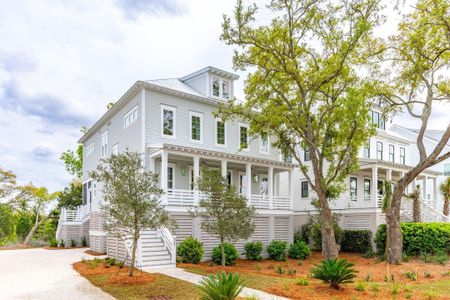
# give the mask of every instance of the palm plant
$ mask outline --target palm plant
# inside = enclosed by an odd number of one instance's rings
[[[202,300],[231,300],[236,299],[242,290],[242,282],[239,277],[238,273],[232,273],[228,274],[225,272],[221,272],[214,275],[209,275],[208,277],[204,277],[198,288],[199,288]]]
[[[330,287],[335,289],[339,289],[339,285],[345,283],[351,283],[356,276],[357,271],[352,268],[354,265],[353,263],[349,262],[345,259],[340,260],[335,258],[336,259],[323,260],[321,263],[311,270],[312,277],[324,281],[322,282],[330,283]]]
[[[446,177],[448,178],[440,185],[440,189],[441,193],[442,194],[444,199],[443,214],[446,216],[450,215],[449,214],[450,196],[450,177]]]
[[[420,194],[421,194],[419,185],[417,185],[413,192],[405,196],[409,199],[412,200],[413,204],[413,222],[421,222],[421,217],[420,198]]]

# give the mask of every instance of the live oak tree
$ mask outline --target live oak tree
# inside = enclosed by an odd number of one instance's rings
[[[116,236],[123,241],[132,239],[131,258],[131,262],[129,276],[133,276],[133,272],[135,267],[137,244],[142,230],[154,230],[164,225],[171,225],[168,215],[161,203],[161,198],[163,191],[159,186],[159,182],[158,175],[145,171],[142,167],[142,159],[139,153],[127,151],[116,155],[112,154],[110,158],[100,160],[101,164],[90,175],[91,178],[102,184],[103,190],[102,189],[104,203],[102,209],[106,217],[106,221],[105,228],[111,235]]]
[[[198,207],[191,211],[193,217],[201,217],[201,228],[212,236],[216,236],[220,240],[221,256],[221,265],[225,266],[224,242],[228,241],[232,242],[240,239],[246,239],[250,237],[254,231],[255,227],[253,220],[255,213],[255,209],[251,206],[249,206],[246,198],[238,193],[235,186],[229,186],[226,178],[221,176],[220,172],[216,170],[206,168],[202,168],[201,176],[196,183],[199,190],[206,193],[208,197],[200,199]]]
[[[386,255],[388,262],[398,264],[402,259],[402,237],[400,225],[400,215],[401,201],[407,186],[424,170],[450,157],[450,152],[443,151],[450,138],[450,122],[443,124],[444,133],[433,149],[426,149],[424,142],[430,117],[437,102],[447,105],[447,111],[450,110],[449,102],[450,98],[450,78],[448,74],[450,63],[450,3],[446,0],[419,0],[413,8],[412,12],[404,16],[398,27],[398,32],[389,39],[381,69],[385,66],[387,70],[384,79],[385,85],[380,95],[387,110],[402,110],[418,121],[420,127],[417,133],[416,143],[420,161],[401,177],[396,183],[393,191],[391,203],[386,212],[386,229],[388,249]]]
[[[337,197],[345,188],[344,181],[349,173],[358,168],[357,152],[363,144],[375,132],[368,115],[369,101],[373,88],[364,74],[357,74],[357,65],[363,63],[366,57],[376,53],[371,29],[380,22],[379,15],[380,5],[378,0],[272,0],[267,6],[273,19],[267,25],[256,20],[257,8],[255,4],[245,8],[239,0],[232,17],[224,16],[222,39],[228,44],[235,46],[234,65],[236,69],[250,70],[245,87],[246,102],[233,101],[227,106],[222,106],[219,111],[223,118],[235,117],[249,121],[251,135],[267,135],[275,137],[274,145],[286,153],[290,153],[300,165],[300,170],[317,196],[322,226],[322,250],[325,258],[335,258],[338,254],[329,201]],[[300,155],[299,148],[309,150],[310,162],[304,162]]]

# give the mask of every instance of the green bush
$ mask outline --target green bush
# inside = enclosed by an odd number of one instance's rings
[[[285,261],[287,256],[287,251],[288,243],[285,241],[274,240],[268,245],[267,250],[269,258],[278,261]]]
[[[76,247],[77,245],[77,241],[73,239],[71,239],[70,242],[70,247]]]
[[[81,243],[82,247],[87,247],[87,238],[84,236],[82,236],[81,239]]]
[[[49,240],[49,243],[50,247],[56,247],[58,246],[58,242],[56,238],[55,237],[51,237]]]
[[[239,258],[239,254],[234,245],[230,243],[224,243],[225,261],[225,265],[230,266],[228,265],[233,265],[235,260]],[[221,263],[221,249],[220,245],[213,249],[212,258],[214,263],[218,265],[222,264]]]
[[[346,261],[346,259],[339,260],[337,259],[331,259],[327,260],[323,260],[321,263],[311,270],[311,277],[321,280],[326,283],[330,283],[330,287],[335,289],[339,289],[339,285],[345,283],[351,283],[356,276],[357,271],[352,268],[354,264]]]
[[[191,263],[196,264],[200,262],[203,256],[204,252],[203,244],[198,240],[192,237],[189,237],[180,243],[177,249],[177,254],[182,262],[185,263]]]
[[[370,230],[344,230],[341,241],[341,251],[350,252],[365,253],[372,249],[371,243],[372,239],[372,234]]]
[[[311,255],[311,250],[306,244],[304,241],[297,241],[289,246],[288,253],[288,254],[290,258],[299,259],[304,259]]]
[[[294,234],[294,242],[301,240],[305,241],[306,244],[312,244],[313,248],[317,250],[320,250],[322,246],[322,237],[320,220],[318,215],[316,216],[309,216],[307,222],[300,227]],[[337,244],[340,244],[343,232],[342,228],[338,225],[339,219],[339,215],[333,215],[333,226],[335,234],[335,240]]]
[[[65,247],[65,243],[64,240],[60,240],[59,243],[59,247],[64,248]]]
[[[424,252],[427,253],[433,253],[446,252],[450,250],[450,223],[402,223],[401,227],[403,238],[403,250],[410,255],[417,255]],[[385,250],[386,240],[386,225],[382,223],[379,227],[375,236],[375,241],[378,253],[383,254]]]
[[[244,247],[245,251],[246,258],[250,260],[261,260],[262,258],[261,254],[263,249],[263,243],[259,241],[255,241],[257,242],[250,242],[246,243]]]
[[[225,272],[221,272],[214,275],[209,275],[208,277],[204,277],[199,286],[200,295],[202,300],[232,300],[236,299],[243,289],[243,285],[237,273],[232,273],[228,274]]]

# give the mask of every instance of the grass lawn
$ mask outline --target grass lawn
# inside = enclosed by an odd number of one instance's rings
[[[321,254],[315,251],[311,257],[301,262],[291,259],[285,262],[279,262],[268,260],[257,261],[237,260],[234,266],[229,267],[213,266],[206,262],[195,265],[191,264],[179,264],[178,266],[194,273],[203,275],[212,274],[222,270],[229,272],[237,272],[244,281],[245,286],[293,299],[340,299],[344,300],[369,299],[450,299],[450,265],[441,265],[433,263],[424,263],[417,259],[413,259],[400,265],[389,266],[384,262],[380,262],[373,258],[363,258],[360,254],[340,253],[340,257],[353,262],[358,273],[354,283],[342,285],[341,290],[333,290],[326,284],[318,280],[308,277],[310,271],[313,266],[321,261]],[[415,282],[406,276],[406,272],[417,272],[417,278]],[[395,283],[385,282],[384,278],[388,274],[393,276]],[[300,277],[307,281],[307,285],[297,284]]]

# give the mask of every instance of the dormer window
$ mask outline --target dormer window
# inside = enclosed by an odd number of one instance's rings
[[[371,115],[372,123],[375,124],[377,128],[385,130],[385,119],[384,115],[379,112],[373,111],[371,111]]]
[[[218,77],[212,77],[212,96],[220,98],[229,99],[231,95],[231,82],[228,80],[222,79]]]
[[[219,78],[215,77],[213,77],[212,84],[212,92],[213,96],[218,97],[220,97],[220,82]]]
[[[229,99],[230,93],[230,82],[226,80],[222,80],[222,97],[228,99]]]

